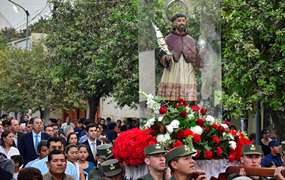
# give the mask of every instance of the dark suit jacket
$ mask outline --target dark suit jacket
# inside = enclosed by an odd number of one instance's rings
[[[18,148],[19,146],[20,140],[23,134],[24,136],[24,133],[20,132],[18,132],[17,135],[17,139],[18,147],[16,147],[16,145],[14,141],[13,142],[12,146]]]
[[[95,159],[94,159],[92,151],[89,145],[88,140],[84,141],[82,144],[86,145],[88,147],[88,151],[89,155],[86,160],[93,163],[95,166],[96,168],[97,164],[97,160]],[[97,140],[96,141],[96,149],[97,147],[98,146],[102,144],[101,141]]]
[[[25,165],[29,162],[37,158],[37,154],[34,147],[34,143],[33,139],[32,132],[28,133],[27,133],[22,136],[20,141],[19,148],[20,153],[24,159],[24,165]],[[49,134],[42,132],[41,133],[41,140],[47,140],[50,136]]]

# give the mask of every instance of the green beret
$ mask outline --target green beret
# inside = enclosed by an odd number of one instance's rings
[[[262,155],[262,149],[260,145],[251,144],[249,145],[243,145],[242,148],[242,154],[245,155],[257,154]]]
[[[97,146],[97,155],[101,158],[105,160],[107,160],[112,157],[113,157],[112,149],[112,145],[108,144],[105,144]]]
[[[181,157],[194,154],[197,152],[195,151],[190,151],[190,148],[188,146],[184,145],[182,146],[180,146],[175,148],[170,151],[165,155],[166,161],[167,163],[171,160],[176,157]]]
[[[121,173],[122,170],[120,166],[119,161],[116,159],[110,159],[112,160],[108,160],[102,163],[101,165],[103,173],[108,177],[110,177],[118,175],[120,173]]]
[[[164,148],[165,147],[161,144],[154,144],[147,146],[144,150],[144,154],[145,156],[148,155],[156,154],[161,153],[165,153]]]

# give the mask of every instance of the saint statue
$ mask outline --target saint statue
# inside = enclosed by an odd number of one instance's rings
[[[161,49],[156,49],[156,59],[160,62],[164,69],[160,84],[157,92],[157,96],[166,100],[167,101],[178,101],[178,99],[182,99],[187,102],[191,105],[196,105],[197,99],[197,87],[196,83],[194,67],[202,68],[200,60],[200,56],[195,41],[191,36],[187,35],[186,24],[186,16],[182,13],[179,12],[174,14],[171,20],[174,26],[174,27],[170,35],[165,38],[165,41],[171,54],[171,56]]]

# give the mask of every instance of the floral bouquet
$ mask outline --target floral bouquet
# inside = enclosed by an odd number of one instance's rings
[[[161,105],[162,99],[152,96],[151,94],[147,95],[140,89],[140,93],[146,97],[147,105],[151,112],[149,117],[144,127],[149,131],[149,134],[156,138],[157,142],[164,144],[167,150],[183,145],[187,145],[191,149],[196,152],[195,158],[204,157],[211,160],[212,156],[229,158],[229,161],[232,162],[236,159],[240,159],[242,147],[245,144],[252,144],[244,132],[240,132],[233,130],[229,130],[229,123],[226,121],[222,123],[221,121],[216,119],[210,115],[207,115],[207,110],[198,106],[189,107],[183,99],[179,99],[177,104],[174,107],[170,106],[166,107]]]
[[[113,146],[113,154],[115,158],[119,160],[120,164],[121,163],[125,161],[128,166],[135,166],[135,167],[143,163],[144,161],[144,148],[152,144],[156,144],[157,142],[154,136],[150,135],[150,133],[151,129],[145,130],[141,130],[137,128],[135,128],[130,130],[123,132],[117,137],[115,142]]]

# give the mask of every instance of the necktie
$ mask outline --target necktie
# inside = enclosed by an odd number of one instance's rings
[[[37,153],[37,146],[39,142],[38,141],[39,134],[38,136],[36,133],[35,138],[35,149]]]
[[[96,151],[95,142],[91,143],[93,144],[93,156],[95,160],[96,158]]]

